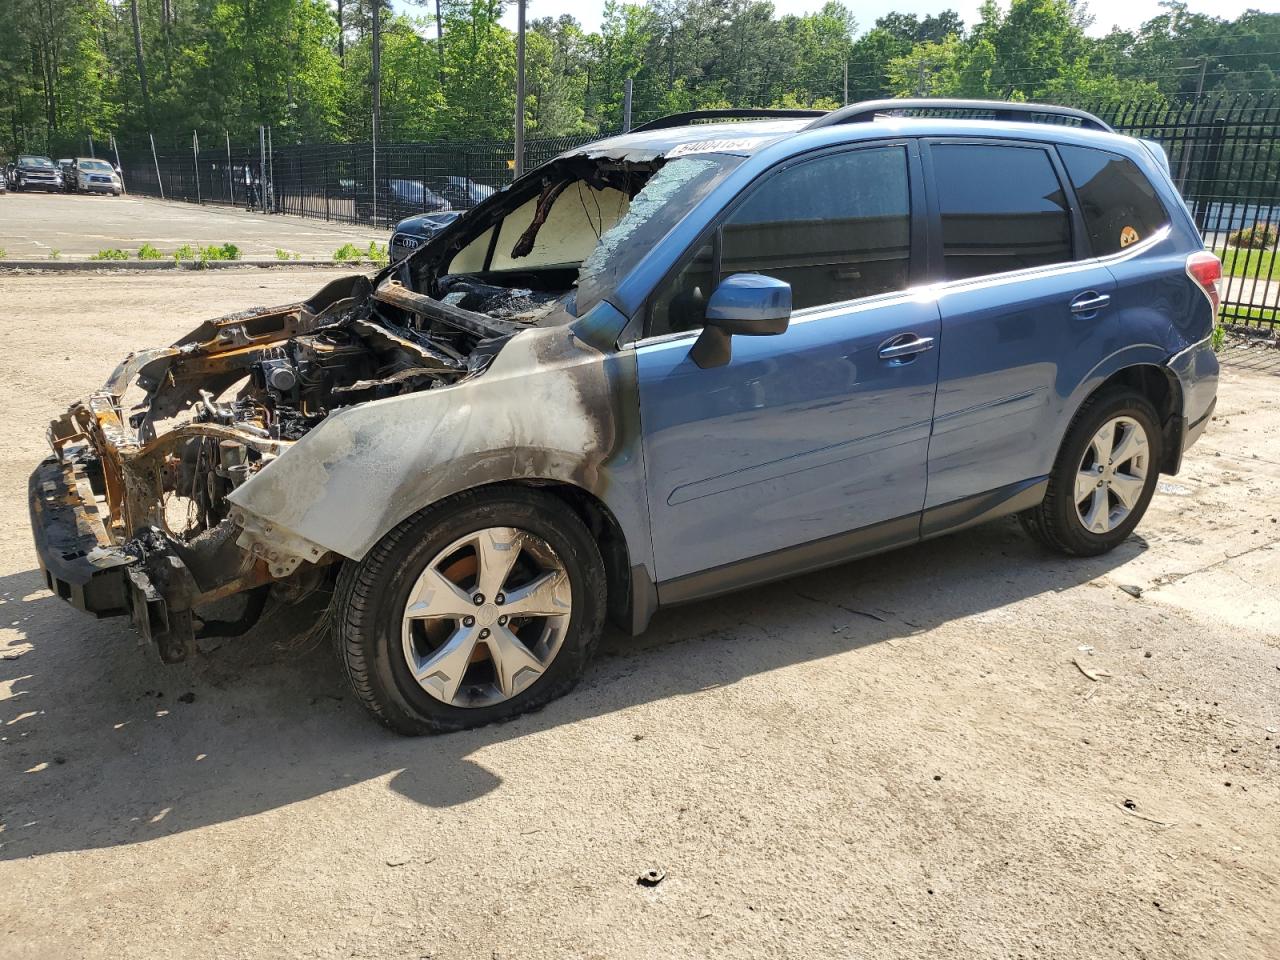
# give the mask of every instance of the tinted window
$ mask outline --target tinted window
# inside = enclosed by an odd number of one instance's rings
[[[990,145],[946,144],[933,146],[932,157],[940,205],[945,274],[948,279],[960,279],[1073,260],[1068,210],[1063,192],[1048,154],[1042,149]]]
[[[1105,256],[1148,237],[1168,223],[1168,217],[1150,182],[1133,162],[1121,156],[1090,148],[1060,146],[1059,151],[1075,188],[1094,255]]]
[[[762,183],[723,224],[720,277],[749,272],[765,274],[791,283],[795,309],[840,302],[907,287],[910,237],[910,200],[905,149],[899,146],[854,151],[807,161],[786,169]]]

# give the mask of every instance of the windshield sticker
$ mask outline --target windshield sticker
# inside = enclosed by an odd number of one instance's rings
[[[1139,240],[1139,233],[1131,226],[1126,225],[1121,229],[1119,241],[1121,248],[1131,245]]]
[[[666,153],[667,158],[673,158],[701,153],[728,152],[749,149],[760,142],[760,138],[738,138],[736,139],[701,140],[677,145]]]

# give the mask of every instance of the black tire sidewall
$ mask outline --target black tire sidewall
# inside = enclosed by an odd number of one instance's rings
[[[1155,409],[1146,397],[1134,390],[1122,389],[1109,392],[1092,400],[1077,418],[1065,438],[1051,482],[1056,488],[1048,519],[1057,528],[1053,533],[1071,552],[1084,555],[1096,555],[1109,551],[1129,537],[1143,517],[1155,491],[1162,454],[1162,434]],[[1138,421],[1146,432],[1148,444],[1148,472],[1138,503],[1120,525],[1104,534],[1096,534],[1086,529],[1078,517],[1074,497],[1076,474],[1090,441],[1105,422],[1125,415]]]
[[[376,568],[364,571],[370,586],[367,609],[356,635],[345,638],[360,645],[368,668],[368,679],[382,712],[382,720],[405,734],[462,729],[496,722],[539,707],[569,689],[580,676],[602,627],[605,606],[603,565],[597,547],[584,525],[560,500],[534,491],[508,490],[468,496],[426,510],[388,536],[398,535],[389,550],[372,552]],[[412,676],[402,650],[402,615],[409,591],[427,564],[452,543],[469,533],[495,526],[516,527],[542,539],[555,551],[568,572],[573,606],[568,630],[555,659],[539,679],[513,698],[491,706],[466,709],[445,704],[422,689]]]

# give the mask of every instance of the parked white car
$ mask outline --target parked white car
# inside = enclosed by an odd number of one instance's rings
[[[119,196],[123,189],[121,178],[110,164],[105,160],[90,158],[77,158],[74,165],[75,177],[75,191],[80,192],[108,192],[115,196]]]

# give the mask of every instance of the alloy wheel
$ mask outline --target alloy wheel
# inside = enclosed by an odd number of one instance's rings
[[[572,609],[571,581],[563,563],[548,543],[526,531],[510,527],[490,527],[463,536],[438,553],[424,569],[409,592],[402,617],[403,655],[415,681],[429,694],[447,705],[462,707],[490,706],[515,697],[542,676],[558,653],[569,626]]]
[[[1104,423],[1091,439],[1077,469],[1074,498],[1077,516],[1085,529],[1094,534],[1106,534],[1122,524],[1139,503],[1148,477],[1150,447],[1144,427],[1132,417],[1118,416]]]

